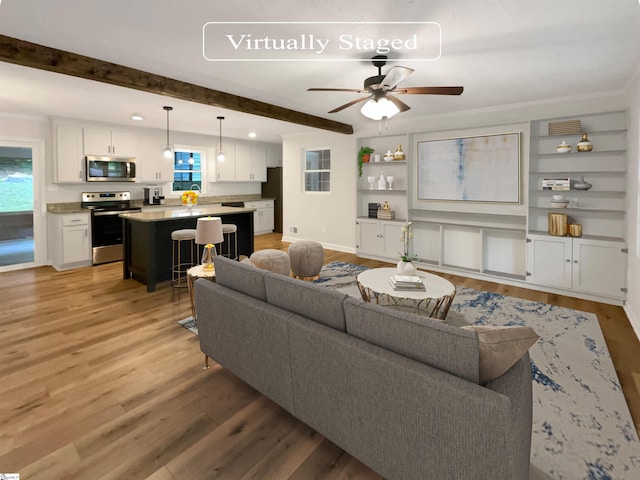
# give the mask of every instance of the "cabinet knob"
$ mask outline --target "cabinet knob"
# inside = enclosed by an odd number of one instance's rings
[[[572,261],[570,259],[566,259],[566,262],[569,263]]]
[[[573,260],[575,261],[573,262],[577,264],[578,262],[578,260]]]

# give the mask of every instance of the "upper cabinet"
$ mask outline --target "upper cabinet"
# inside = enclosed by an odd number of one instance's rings
[[[56,153],[55,170],[55,181],[59,183],[71,183],[84,182],[83,147],[83,136],[82,127],[74,125],[58,124],[55,127]]]
[[[118,131],[101,128],[91,128],[83,128],[84,154],[88,155],[118,156],[123,157],[136,157],[136,135],[130,132]]]
[[[225,182],[225,181],[248,182],[266,182],[266,166],[267,158],[265,146],[259,146],[243,144],[233,144],[225,143],[223,149],[225,156],[224,161],[219,161],[214,157],[209,170],[216,172],[212,179],[211,175],[208,176],[209,181]],[[212,164],[214,168],[211,169]]]
[[[139,136],[139,152],[136,163],[137,170],[136,181],[146,183],[165,183],[173,181],[173,161],[164,157],[162,148],[166,141],[164,136],[157,134],[147,134]]]

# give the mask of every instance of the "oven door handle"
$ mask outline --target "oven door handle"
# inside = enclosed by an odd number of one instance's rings
[[[110,211],[92,212],[93,216],[97,217],[100,216],[110,216],[119,215],[125,213],[133,213],[141,211],[139,210],[124,210],[120,211]]]

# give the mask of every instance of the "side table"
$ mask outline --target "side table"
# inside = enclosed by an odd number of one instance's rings
[[[210,280],[215,282],[215,269],[209,270],[204,270],[203,265],[198,265],[187,270],[187,282],[192,312],[192,317],[194,321],[197,325],[195,305],[195,300],[194,283],[196,279],[201,278],[206,278]]]

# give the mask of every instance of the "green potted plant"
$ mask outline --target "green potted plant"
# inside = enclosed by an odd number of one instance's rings
[[[359,151],[358,156],[358,160],[359,176],[362,176],[362,164],[365,162],[369,162],[370,158],[370,156],[374,151],[374,149],[368,146],[362,146]]]

